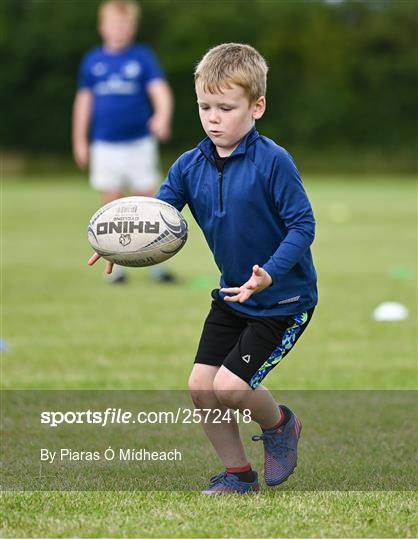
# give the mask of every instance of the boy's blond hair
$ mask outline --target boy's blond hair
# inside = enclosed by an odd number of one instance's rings
[[[267,75],[268,67],[265,60],[257,50],[247,44],[233,43],[226,43],[217,46],[209,50],[198,64],[195,70],[195,84],[198,82],[203,85],[203,88],[211,93],[222,92],[222,88],[228,87],[231,82],[236,84],[242,87],[251,102],[255,101],[266,93]]]
[[[140,15],[140,7],[138,3],[134,0],[106,0],[100,4],[98,11],[99,22],[108,11],[112,10],[116,12],[120,15],[128,16],[132,21],[138,22]]]

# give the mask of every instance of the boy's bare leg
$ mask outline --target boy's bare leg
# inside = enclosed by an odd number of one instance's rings
[[[261,429],[268,429],[279,423],[281,418],[277,402],[269,391],[264,387],[260,385],[254,390],[250,388],[248,384],[222,365],[218,371],[213,382],[214,389],[217,398],[224,406],[238,409],[242,411],[248,408],[251,412],[251,418],[260,425]]]
[[[155,193],[156,194],[154,190],[147,190],[143,191],[139,191],[135,194],[138,196],[148,197],[152,198],[155,197]]]
[[[123,197],[123,192],[119,191],[111,191],[107,192],[102,192],[102,198],[103,204],[106,204]]]
[[[235,467],[244,467],[249,463],[240,437],[238,424],[233,414],[229,417],[230,422],[213,423],[209,417],[207,422],[202,422],[202,426],[206,434],[222,462],[226,468]],[[209,408],[213,410],[220,410],[223,415],[228,408],[221,404],[217,398],[213,390],[213,382],[219,369],[217,366],[213,366],[202,364],[195,364],[189,379],[189,390],[196,408]]]
[[[116,190],[114,191],[102,192],[102,198],[103,204],[106,204],[120,198],[124,197],[124,193],[122,191]],[[149,197],[154,197],[155,194],[154,191],[148,190],[147,191],[135,193],[137,194],[135,195]]]

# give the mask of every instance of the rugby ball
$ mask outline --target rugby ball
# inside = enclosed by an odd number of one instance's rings
[[[98,210],[91,218],[88,227],[88,240],[93,249],[100,255],[107,260],[122,266],[135,267],[143,267],[158,264],[168,259],[178,252],[184,245],[187,239],[188,229],[187,223],[179,211],[169,204],[154,198],[137,196],[118,199],[107,204]]]

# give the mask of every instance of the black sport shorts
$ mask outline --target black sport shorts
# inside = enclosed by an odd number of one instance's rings
[[[212,293],[213,300],[210,311],[205,321],[195,360],[195,363],[217,366],[223,365],[255,389],[272,369],[285,357],[305,330],[311,319],[314,308],[296,315],[267,317],[252,317],[238,312],[227,305],[219,296],[217,288]]]

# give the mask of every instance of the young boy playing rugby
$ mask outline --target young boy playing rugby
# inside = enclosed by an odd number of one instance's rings
[[[252,419],[260,425],[263,434],[252,439],[263,441],[265,458],[264,475],[267,484],[273,486],[285,482],[296,466],[301,423],[290,409],[277,403],[269,391],[259,384],[290,350],[308,325],[317,301],[316,276],[310,251],[315,225],[312,209],[290,154],[271,140],[258,134],[254,126],[265,112],[267,66],[262,56],[249,45],[229,43],[212,48],[202,59],[195,70],[195,83],[200,119],[207,136],[196,148],[183,154],[173,165],[157,196],[180,210],[187,204],[203,232],[221,273],[221,289],[213,291],[211,309],[205,322],[189,384],[192,398],[197,408],[250,410]],[[258,475],[251,468],[235,422],[203,423],[204,429],[226,470],[211,479],[206,495],[227,492],[245,493],[259,490]],[[95,254],[88,263],[93,264],[99,257]]]

